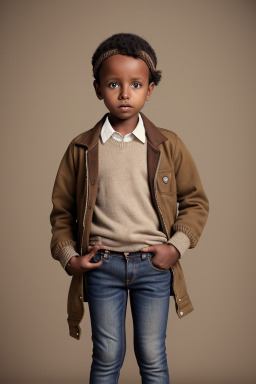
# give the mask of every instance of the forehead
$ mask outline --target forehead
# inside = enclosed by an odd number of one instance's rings
[[[99,74],[99,78],[112,77],[117,77],[115,78],[124,77],[130,77],[135,78],[139,77],[148,78],[150,73],[149,69],[146,63],[142,59],[124,55],[118,54],[110,57],[103,62],[100,69]]]

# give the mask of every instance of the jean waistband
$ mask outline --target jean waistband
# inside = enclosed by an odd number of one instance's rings
[[[107,250],[103,249],[99,249],[97,252],[97,253],[104,254],[110,254],[114,256],[114,255],[119,256],[131,257],[134,256],[140,256],[144,254],[149,254],[154,255],[154,253],[152,252],[134,251],[135,252],[121,251]]]

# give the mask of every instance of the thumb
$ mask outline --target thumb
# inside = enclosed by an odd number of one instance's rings
[[[153,246],[147,246],[149,247],[145,247],[141,249],[141,251],[146,252],[154,252],[155,251],[155,247]]]
[[[88,254],[89,261],[90,261],[100,248],[100,246],[98,245],[94,245]]]

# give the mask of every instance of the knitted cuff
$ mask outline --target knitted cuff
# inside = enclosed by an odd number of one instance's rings
[[[70,259],[74,256],[79,256],[79,255],[74,248],[70,245],[69,245],[61,248],[61,252],[59,254],[59,260],[63,268],[65,269],[66,266]]]
[[[180,257],[184,256],[184,255],[189,248],[190,246],[190,240],[188,236],[182,232],[181,231],[177,231],[170,239],[170,240],[166,243],[171,244],[179,251],[180,255]]]

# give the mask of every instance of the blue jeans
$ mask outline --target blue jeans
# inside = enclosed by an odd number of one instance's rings
[[[160,270],[152,263],[153,253],[139,251],[131,252],[127,255],[122,252],[99,250],[91,261],[96,262],[103,258],[103,263],[100,267],[93,269],[86,273],[86,283],[89,309],[91,321],[93,348],[92,362],[90,376],[90,384],[117,384],[125,355],[126,349],[125,319],[126,315],[127,299],[129,289],[134,332],[134,350],[143,384],[169,384],[169,374],[166,355],[166,348],[165,344],[167,323],[169,308],[171,274],[169,270]]]

